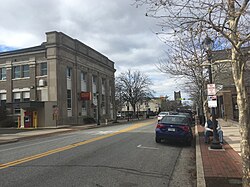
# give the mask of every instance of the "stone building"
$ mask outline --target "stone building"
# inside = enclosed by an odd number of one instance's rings
[[[39,46],[0,53],[0,103],[2,107],[6,107],[18,123],[20,127],[48,127],[60,125],[67,125],[84,124],[86,119],[93,118],[98,121],[113,120],[116,113],[114,105],[114,95],[115,91],[114,80],[114,62],[110,60],[105,56],[79,41],[59,32],[54,31],[46,33],[46,41]]]

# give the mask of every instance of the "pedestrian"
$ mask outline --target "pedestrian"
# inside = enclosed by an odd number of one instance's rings
[[[213,125],[214,125],[212,120],[212,116],[210,113],[210,116],[206,123],[205,124],[205,128],[204,126],[205,130],[204,134],[205,136],[205,143],[208,143],[209,141],[209,137],[212,136],[213,136]],[[223,144],[223,132],[220,125],[216,119],[215,122],[215,123],[217,131],[217,135],[219,138],[220,145],[221,144]]]

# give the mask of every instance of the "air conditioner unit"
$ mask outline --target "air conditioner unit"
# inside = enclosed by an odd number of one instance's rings
[[[44,79],[40,79],[38,85],[39,87],[43,87],[46,86],[46,81]]]

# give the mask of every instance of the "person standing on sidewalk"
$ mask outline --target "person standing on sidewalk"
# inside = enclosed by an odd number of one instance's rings
[[[210,113],[210,116],[206,123],[205,124],[205,128],[204,126],[205,130],[204,132],[205,138],[205,143],[206,143],[210,142],[208,141],[210,136],[213,136],[213,125],[214,125],[212,120],[212,116]],[[220,144],[223,144],[223,132],[220,125],[217,120],[215,120],[216,124],[215,124],[217,128],[217,136],[219,136],[219,140]]]

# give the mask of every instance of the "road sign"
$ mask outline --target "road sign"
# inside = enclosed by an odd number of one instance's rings
[[[217,107],[217,96],[215,95],[211,96],[208,96],[208,106],[209,108],[216,107]]]
[[[207,84],[207,87],[208,95],[213,95],[211,96],[216,95],[216,89],[215,84]]]

